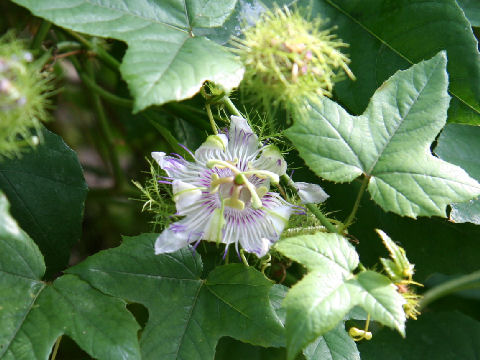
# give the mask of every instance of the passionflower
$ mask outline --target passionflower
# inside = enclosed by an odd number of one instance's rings
[[[239,245],[246,251],[261,257],[267,253],[271,245],[278,240],[292,213],[300,209],[289,203],[278,194],[270,189],[270,185],[279,182],[279,177],[286,172],[286,164],[280,152],[272,145],[263,146],[244,118],[232,116],[229,130],[225,134],[212,135],[191,155],[195,161],[188,161],[180,155],[167,156],[164,152],[153,152],[152,156],[168,176],[162,181],[171,184],[177,213],[182,219],[172,224],[158,236],[155,245],[155,254],[173,252],[190,244],[198,245],[201,239],[226,244],[226,249],[233,243],[238,253]]]

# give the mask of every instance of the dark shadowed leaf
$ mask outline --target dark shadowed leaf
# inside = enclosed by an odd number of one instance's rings
[[[202,266],[200,255],[187,248],[172,254],[154,255],[154,243],[158,234],[146,234],[135,237],[125,238],[123,244],[116,248],[104,251],[91,257],[68,271],[78,275],[103,292],[134,302],[143,304],[149,311],[149,318],[141,338],[142,359],[213,359],[217,342],[224,335],[255,345],[268,346],[284,346],[284,329],[270,302],[269,294],[273,284],[259,272],[242,264],[233,264],[217,267],[205,279],[201,279]]]
[[[355,115],[363,112],[375,90],[390,76],[400,69],[405,69],[414,64],[432,57],[444,48],[448,55],[449,90],[452,100],[448,114],[449,122],[480,124],[480,57],[477,46],[477,42],[473,34],[469,23],[455,0],[402,0],[396,1],[370,0],[367,7],[363,0],[324,0],[320,1],[306,0],[300,4],[310,4],[313,8],[312,13],[330,21],[327,25],[339,27],[334,31],[351,46],[347,51],[351,56],[351,69],[357,77],[356,81],[345,81],[337,84],[335,90],[341,102]]]
[[[442,132],[439,138],[435,152],[440,158],[453,164],[460,166],[469,173],[472,177],[478,181],[480,180],[480,127],[456,124],[448,124]],[[468,202],[451,204],[452,210],[450,214],[450,219],[458,223],[470,222],[476,224],[480,224],[480,200],[476,199]]]
[[[127,310],[123,301],[104,295],[73,275],[62,276],[50,284],[41,281],[45,268],[41,254],[35,243],[20,229],[15,221],[8,213],[8,203],[6,197],[0,192],[0,278],[0,359],[5,360],[30,359],[47,360],[56,339],[63,334],[69,335],[84,350],[96,359],[140,359],[140,352],[136,334],[139,327],[134,318]]]
[[[28,153],[23,154],[20,159],[5,160],[0,162],[0,188],[7,196],[11,204],[13,216],[17,219],[20,225],[35,241],[44,255],[47,268],[47,278],[65,268],[69,260],[71,246],[80,239],[84,205],[87,189],[82,170],[75,152],[66,145],[61,137],[45,129],[43,131],[44,142]]]
[[[444,360],[456,360],[460,359],[469,360],[477,359],[480,351],[480,322],[458,312],[450,312],[446,313],[428,313],[420,316],[418,320],[409,322],[407,328],[407,338],[403,339],[393,332],[385,329],[379,333],[375,334],[371,342],[364,342],[359,345],[362,360],[402,360],[406,359],[411,360],[439,359]]]

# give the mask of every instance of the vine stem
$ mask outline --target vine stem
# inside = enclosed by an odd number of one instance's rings
[[[228,96],[226,96],[223,98],[223,102],[224,104],[227,108],[233,115],[242,117],[242,115],[238,109],[235,106],[231,100]]]
[[[354,219],[359,207],[362,198],[367,186],[370,179],[370,176],[364,176],[360,189],[358,193],[353,207],[351,212],[347,218],[344,223],[340,228],[338,232],[341,234],[351,225]]]
[[[120,97],[106,90],[98,85],[93,79],[79,71],[79,76],[85,85],[93,91],[109,102],[120,106],[129,107],[129,108],[133,106],[133,102],[132,100]]]
[[[328,219],[315,204],[307,204],[306,206],[314,215],[329,232],[333,233],[337,233],[338,231],[337,229]]]
[[[97,46],[79,34],[75,32],[68,29],[64,29],[69,35],[78,41],[86,47],[96,53],[99,59],[100,59],[114,70],[118,71],[121,63],[101,47]]]
[[[33,39],[31,47],[34,49],[39,49],[49,30],[51,26],[51,23],[45,20],[43,20],[37,31],[34,38]]]
[[[104,138],[107,146],[107,150],[109,158],[112,168],[115,181],[115,188],[123,188],[124,184],[126,184],[126,180],[123,172],[121,168],[119,160],[114,141],[113,140],[110,127],[100,98],[98,94],[93,91],[91,95],[93,101],[94,109],[97,115]],[[94,78],[94,72],[92,64],[89,62],[87,65],[87,70],[92,79]]]
[[[425,292],[420,302],[420,309],[426,308],[426,306],[442,297],[458,291],[470,289],[480,287],[480,269],[470,274],[459,277],[460,278],[453,279],[437,286]]]
[[[205,105],[205,106],[207,113],[212,129],[213,133],[216,135],[218,135],[218,132],[216,124],[211,110],[210,104],[207,102]]]
[[[312,213],[329,232],[333,233],[337,233],[338,231],[335,225],[330,222],[329,220],[318,207],[314,204],[306,204],[306,206]],[[285,173],[282,177],[286,182],[289,188],[293,191],[298,192],[293,185],[294,184],[293,180],[287,175]]]
[[[52,354],[51,360],[55,360],[57,355],[58,350],[62,337],[63,336],[59,336],[56,341],[54,347]]]

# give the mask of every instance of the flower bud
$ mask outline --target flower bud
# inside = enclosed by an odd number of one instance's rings
[[[21,150],[26,146],[34,147],[42,140],[40,130],[40,123],[47,120],[48,95],[50,90],[50,79],[41,70],[41,65],[33,61],[33,55],[25,50],[23,42],[16,39],[12,33],[8,33],[0,38],[0,120],[0,160],[4,157],[9,158],[20,154]]]
[[[287,106],[305,96],[316,94],[323,96],[331,96],[334,84],[344,73],[354,80],[354,76],[348,66],[350,59],[339,50],[349,46],[332,34],[332,29],[320,30],[324,22],[320,19],[308,20],[302,17],[298,10],[292,11],[286,7],[267,11],[255,25],[244,30],[244,39],[234,39],[235,51],[243,62],[246,68],[244,79],[241,86],[246,92],[260,98],[265,106],[282,104]]]

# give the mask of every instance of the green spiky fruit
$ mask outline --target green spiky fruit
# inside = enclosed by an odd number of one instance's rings
[[[26,50],[22,41],[16,39],[11,32],[0,38],[0,159],[18,156],[23,148],[37,145],[40,140],[40,123],[47,120],[48,95],[51,89],[49,76],[41,71],[41,66],[38,62],[34,62],[32,54]]]
[[[254,27],[247,28],[243,33],[245,38],[234,40],[235,50],[245,65],[246,70],[242,87],[247,93],[254,94],[267,106],[283,104],[287,106],[299,99],[310,94],[318,94],[322,96],[331,96],[334,84],[345,74],[354,79],[353,75],[348,66],[350,59],[339,50],[348,46],[332,33],[332,29],[320,30],[323,24],[322,19],[307,20],[297,11],[290,11],[287,7],[266,12]]]

